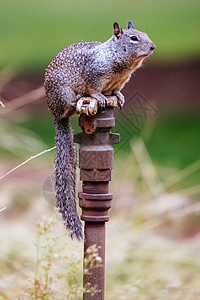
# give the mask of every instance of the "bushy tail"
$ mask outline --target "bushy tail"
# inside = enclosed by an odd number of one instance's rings
[[[83,238],[82,227],[80,220],[77,213],[75,200],[76,196],[76,173],[77,157],[77,153],[75,145],[73,142],[73,132],[68,119],[63,119],[59,121],[56,121],[55,125],[56,129],[56,141],[57,151],[55,163],[55,178],[56,198],[56,202],[63,219],[66,225],[66,228],[70,230],[71,236],[72,237],[76,236],[79,240]]]

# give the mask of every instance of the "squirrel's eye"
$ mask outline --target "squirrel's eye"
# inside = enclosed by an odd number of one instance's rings
[[[135,36],[131,36],[130,39],[134,41],[138,41],[138,38]]]

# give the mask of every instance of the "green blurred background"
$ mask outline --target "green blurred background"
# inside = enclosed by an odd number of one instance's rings
[[[48,63],[51,58],[56,54],[58,50],[72,43],[76,43],[82,40],[93,40],[104,41],[109,38],[112,33],[112,23],[118,21],[122,27],[126,26],[128,20],[131,19],[136,27],[140,30],[148,33],[155,42],[157,46],[156,54],[152,60],[169,61],[188,59],[190,60],[199,55],[200,45],[199,31],[200,23],[199,15],[200,7],[199,1],[195,0],[190,1],[182,0],[156,1],[158,0],[149,1],[145,0],[141,2],[137,1],[87,1],[83,2],[79,1],[48,0],[38,1],[11,1],[1,0],[0,24],[1,48],[0,66],[4,67],[10,64],[22,70],[42,70]]]
[[[121,144],[115,146],[115,164],[111,189],[115,196],[108,233],[108,238],[120,248],[124,244],[123,252],[124,256],[111,257],[112,243],[108,249],[108,255],[114,266],[109,261],[107,299],[185,299],[198,278],[199,227],[200,163],[200,143],[199,139],[200,125],[200,1],[195,0],[143,1],[88,1],[41,0],[29,1],[0,0],[0,99],[6,107],[0,107],[0,131],[1,135],[0,148],[1,162],[0,177],[11,169],[37,153],[54,146],[54,125],[47,108],[42,86],[44,70],[52,58],[63,48],[73,43],[95,40],[105,42],[112,34],[112,24],[116,21],[124,28],[131,19],[136,29],[146,32],[156,45],[154,53],[134,75],[123,91],[126,99],[131,99],[122,112],[116,112],[117,123],[114,131],[121,133]],[[53,172],[54,151],[37,158],[1,179],[0,207],[8,207],[1,213],[1,228],[2,259],[0,263],[2,270],[0,292],[1,299],[11,299],[21,293],[34,268],[32,240],[34,239],[35,222],[43,215],[52,215],[52,208],[41,194],[44,189],[44,183]],[[155,259],[159,251],[166,258],[171,251],[173,264],[167,260],[162,261],[162,267],[167,270],[165,276],[159,278],[159,262]],[[144,106],[149,109],[149,115],[145,117],[138,105],[137,95],[141,95]],[[22,251],[12,252],[17,244],[28,251],[26,260]],[[79,132],[77,115],[71,120],[74,130]],[[133,234],[139,228],[140,237],[148,243],[141,247],[141,240]],[[142,284],[131,283],[129,273],[134,278],[141,278]],[[113,224],[120,223],[125,232],[111,224],[113,218]],[[182,218],[185,207],[192,211]],[[16,275],[14,282],[9,278],[13,271]],[[133,111],[141,116],[138,124]],[[154,207],[160,208],[160,212],[153,214]],[[199,299],[194,297],[191,292],[187,299]],[[120,295],[119,290],[124,291],[126,298]],[[146,247],[152,254],[147,258]],[[171,275],[175,284],[169,284]],[[139,252],[144,255],[137,261]],[[183,247],[184,251],[179,251],[179,244]],[[5,286],[9,287],[10,293],[6,292]],[[158,225],[150,227],[159,220]],[[138,250],[137,256],[132,248]],[[128,237],[130,244],[124,240]]]

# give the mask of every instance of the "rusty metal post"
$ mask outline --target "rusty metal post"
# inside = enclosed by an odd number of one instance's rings
[[[113,107],[107,107],[103,113],[100,109],[95,116],[89,116],[82,113],[79,119],[79,124],[82,129],[82,133],[75,134],[74,141],[80,144],[79,155],[80,178],[83,182],[82,187],[83,191],[79,193],[79,203],[82,210],[81,220],[85,221],[84,232],[84,256],[85,258],[87,248],[95,244],[99,249],[99,254],[102,259],[102,265],[99,267],[91,270],[90,274],[84,274],[83,279],[83,284],[84,286],[89,283],[98,290],[98,293],[93,296],[92,299],[97,300],[104,299],[105,271],[105,222],[109,221],[108,211],[111,206],[111,201],[113,197],[113,193],[109,193],[109,182],[111,179],[111,171],[113,167],[114,152],[112,144],[119,143],[119,134],[115,134],[110,132],[115,123]],[[91,299],[91,293],[84,293],[83,298],[85,300]]]

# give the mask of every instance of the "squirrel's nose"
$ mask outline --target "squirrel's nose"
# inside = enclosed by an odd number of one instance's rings
[[[156,47],[154,43],[153,44],[152,42],[150,49],[152,52]]]

